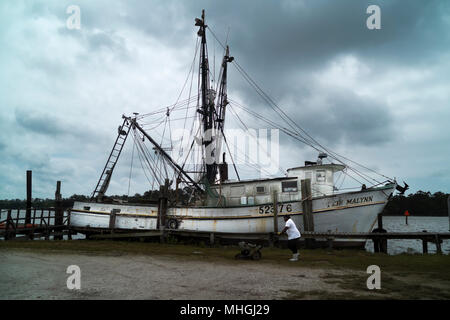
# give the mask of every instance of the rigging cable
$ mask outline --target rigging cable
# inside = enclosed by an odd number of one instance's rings
[[[131,182],[132,173],[134,157],[135,144],[133,143],[132,155],[131,162],[129,178],[129,182],[128,187],[127,197],[129,197]]]
[[[392,181],[392,179],[377,172],[360,164],[355,161],[351,160],[340,155],[330,149],[326,148],[311,136],[285,113],[273,100],[270,96],[266,94],[248,74],[234,59],[233,63],[238,71],[244,78],[255,90],[269,105],[273,110],[279,114],[281,118],[287,122],[290,127],[296,131],[295,126],[307,136],[302,138],[310,143],[307,144],[311,147],[314,143],[323,149],[323,151],[327,151],[333,159],[347,166],[351,170],[365,180],[369,182],[372,180],[379,183],[377,180],[363,173],[358,170],[351,167],[343,162],[339,157],[346,159],[359,166],[376,174],[384,177]],[[208,29],[219,44],[224,48],[224,46],[213,32],[209,26]],[[300,132],[296,132],[301,136]]]

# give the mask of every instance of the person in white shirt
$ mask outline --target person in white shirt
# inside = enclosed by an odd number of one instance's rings
[[[298,255],[299,257],[298,248],[298,240],[300,239],[301,235],[295,224],[289,215],[285,215],[284,217],[285,225],[284,229],[280,232],[280,235],[284,233],[286,233],[288,237],[288,248],[292,251],[293,255],[293,257],[288,261],[298,261]]]

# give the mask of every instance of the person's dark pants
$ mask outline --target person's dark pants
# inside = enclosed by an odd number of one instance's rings
[[[299,238],[294,239],[288,240],[288,247],[292,252],[294,254],[298,253],[298,244]]]

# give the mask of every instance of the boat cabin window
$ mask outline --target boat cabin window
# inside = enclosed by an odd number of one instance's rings
[[[90,210],[90,206],[85,206],[84,205],[83,210],[89,211]]]
[[[257,186],[256,188],[256,192],[259,194],[267,193],[266,192],[266,187],[264,186]]]
[[[298,191],[297,186],[297,181],[283,181],[282,184],[282,192],[296,192]]]
[[[325,170],[317,170],[316,173],[316,181],[319,182],[325,182],[326,180]]]

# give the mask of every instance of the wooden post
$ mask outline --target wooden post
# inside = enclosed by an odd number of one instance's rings
[[[67,219],[68,235],[68,239],[71,240],[72,240],[72,233],[70,223],[71,211],[72,210],[68,209],[67,214]]]
[[[39,226],[42,227],[42,224],[44,220],[43,221],[44,217],[43,214],[44,216],[44,209],[41,209],[40,222]]]
[[[378,229],[383,229],[383,225],[382,214],[380,213],[377,215]]]
[[[273,238],[277,237],[277,235],[272,233],[269,233],[267,240],[268,242],[269,247],[274,247],[275,241],[275,239]]]
[[[49,240],[49,226],[47,221],[48,221],[48,218],[46,221],[46,217],[44,215],[43,222],[45,226],[45,229],[43,230],[44,238],[45,240]],[[42,214],[44,210],[45,209],[42,209]]]
[[[328,246],[328,250],[333,250],[333,241],[334,241],[333,237],[329,236],[327,239]],[[326,231],[329,233],[331,233],[331,230]]]
[[[7,214],[7,218],[5,228],[5,234],[4,239],[7,240],[10,238],[10,231],[12,219],[11,214],[12,209],[8,209]]]
[[[373,239],[374,247],[374,252],[379,253],[377,252],[387,253],[387,238],[376,238],[378,239]],[[380,212],[377,217],[378,221],[378,227],[371,232],[376,233],[386,233],[386,229],[383,229],[383,224],[382,215]]]
[[[15,226],[16,231],[19,227],[19,223],[20,209],[18,210],[17,211]]]
[[[26,211],[25,224],[27,224],[31,223],[31,215],[32,195],[32,172],[31,170],[27,170],[26,173],[26,182],[27,180],[26,191],[27,196]]]
[[[327,239],[328,245],[328,250],[331,250],[329,251],[333,250],[333,238],[329,238]]]
[[[31,230],[28,235],[28,238],[31,240],[35,239],[34,238],[35,220],[36,216],[36,210],[38,209],[34,208],[33,213],[32,225]]]
[[[436,234],[435,237],[436,249],[436,253],[441,255],[442,253],[441,244],[441,240],[438,234]]]
[[[422,240],[422,244],[423,254],[428,254],[428,239],[427,237],[423,237]],[[427,233],[427,230],[424,230],[421,232],[426,233]]]
[[[61,186],[61,181],[57,181],[55,195],[55,217],[54,222],[55,226],[59,226],[63,225],[63,212],[62,205]],[[54,236],[54,240],[62,240],[63,238],[62,234],[60,235]]]
[[[422,244],[423,250],[423,254],[428,254],[428,240],[426,238],[422,238]]]
[[[382,238],[380,244],[380,248],[381,252],[387,254],[388,249],[387,246],[388,241],[387,238]]]
[[[312,202],[311,183],[311,179],[301,180],[302,203],[303,209],[303,216],[305,232],[306,231],[314,232],[314,225],[312,209]]]
[[[157,225],[157,229],[162,230],[162,234],[160,238],[161,242],[165,242],[165,237],[166,235],[164,231],[165,230],[166,218],[168,202],[168,196],[169,180],[165,178],[165,182],[164,186],[160,186],[160,196],[158,200],[158,214]]]
[[[214,244],[215,239],[214,238],[214,233],[210,233],[210,246],[213,246]]]
[[[278,201],[277,190],[273,190],[273,200],[274,224],[274,233],[277,234],[279,229],[278,226]]]
[[[110,215],[109,228],[111,231],[111,233],[114,233],[114,231],[116,223],[116,217],[117,209],[113,209],[112,211],[111,209]]]
[[[312,201],[311,182],[310,178],[309,179],[301,180],[301,184],[302,202],[303,213],[304,231],[310,232],[314,232],[314,225],[312,209]],[[306,247],[309,248],[313,247],[314,241],[316,239],[309,239],[308,237],[305,241]]]
[[[447,200],[448,213],[449,219],[449,232],[450,230],[450,194]]]

